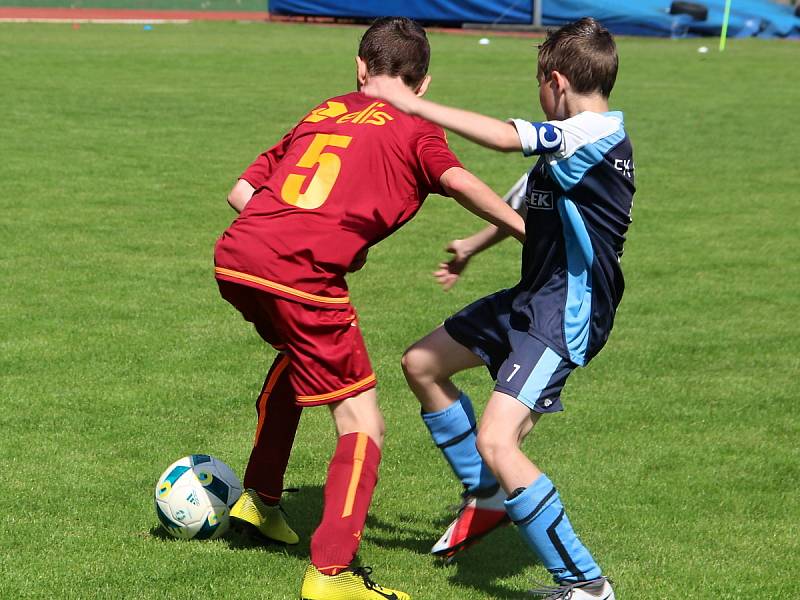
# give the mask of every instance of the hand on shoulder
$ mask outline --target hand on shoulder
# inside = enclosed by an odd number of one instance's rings
[[[377,97],[386,100],[401,111],[413,114],[413,109],[419,98],[399,77],[371,77],[361,91],[368,96]]]

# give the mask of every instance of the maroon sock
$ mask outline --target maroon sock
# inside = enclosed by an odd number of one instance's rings
[[[290,360],[285,354],[279,354],[270,369],[257,402],[258,423],[253,447],[246,469],[243,483],[244,487],[255,490],[267,505],[277,505],[281,497],[284,477],[300,417],[302,408],[295,404],[295,393],[289,382],[287,367]]]
[[[372,496],[377,480],[377,473],[381,455],[380,449],[366,433],[359,432],[345,435],[339,438],[337,446],[329,466],[324,495],[324,505],[322,521],[312,536],[310,547],[311,561],[318,570],[328,575],[334,575],[348,567],[357,553]]]

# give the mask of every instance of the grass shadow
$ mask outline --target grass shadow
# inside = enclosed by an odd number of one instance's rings
[[[433,534],[430,524],[419,523],[418,519],[415,515],[406,514],[398,515],[396,520],[387,521],[374,514],[369,514],[366,521],[367,537],[371,543],[386,548],[399,548],[419,554],[427,554],[431,548]]]
[[[499,600],[507,600],[520,597],[524,590],[509,587],[497,581],[519,574],[534,562],[534,556],[521,540],[513,527],[505,527],[490,534],[475,546],[459,554],[450,565],[430,554],[431,546],[453,518],[453,513],[444,514],[432,521],[423,520],[413,513],[401,513],[390,521],[372,512],[368,516],[366,537],[369,543],[385,548],[411,552],[430,561],[431,568],[440,570],[452,585],[475,590]],[[321,517],[323,506],[323,487],[319,485],[303,486],[299,492],[285,496],[283,503],[289,523],[301,538],[297,545],[291,546],[270,541],[246,529],[232,527],[219,539],[233,551],[281,553],[290,556],[308,558],[310,538]],[[173,537],[157,524],[149,529],[149,535],[161,541],[174,542],[183,541]]]
[[[148,536],[164,542],[178,542],[183,541],[172,536],[160,525],[154,525],[148,530],[146,535]]]
[[[300,542],[295,545],[288,545],[266,539],[249,528],[232,527],[223,538],[233,550],[256,550],[279,551],[289,555],[308,558],[310,538],[321,518],[323,505],[323,486],[317,485],[301,486],[298,492],[285,495],[282,500],[282,505],[287,516],[287,521],[300,537]]]
[[[497,582],[521,573],[537,561],[530,549],[522,542],[514,527],[505,527],[490,534],[473,547],[462,552],[449,564],[430,554],[431,546],[450,523],[454,515],[443,515],[432,522],[423,522],[414,514],[401,514],[396,521],[389,522],[376,515],[370,515],[367,521],[370,542],[388,548],[395,548],[410,551],[427,557],[433,568],[440,570],[455,587],[470,588],[500,600],[519,598],[524,590]]]
[[[307,557],[309,553],[309,542],[311,535],[318,524],[322,514],[323,498],[323,487],[318,485],[302,487],[299,492],[284,496],[282,504],[287,514],[287,521],[300,537],[300,543],[292,546],[269,540],[259,535],[256,531],[246,528],[233,525],[218,539],[233,550],[275,551],[290,555]],[[153,525],[144,535],[149,536],[157,540],[167,542],[182,542],[186,541],[172,536],[160,525]]]
[[[526,590],[500,583],[499,580],[518,575],[537,561],[530,549],[523,543],[514,527],[505,527],[490,534],[473,547],[461,552],[449,565],[437,559],[435,564],[445,572],[452,584],[477,590],[499,600],[519,598]]]

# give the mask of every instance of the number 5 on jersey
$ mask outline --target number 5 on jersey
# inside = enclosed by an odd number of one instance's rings
[[[352,136],[347,136],[332,134],[316,134],[308,148],[296,164],[297,167],[310,168],[319,165],[316,171],[309,182],[305,192],[299,192],[309,175],[293,173],[288,175],[281,189],[281,198],[287,203],[305,209],[314,209],[319,207],[326,201],[339,174],[341,167],[341,158],[333,152],[325,152],[326,147],[347,148],[352,140]]]

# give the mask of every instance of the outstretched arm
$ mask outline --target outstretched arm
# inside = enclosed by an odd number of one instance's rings
[[[520,241],[525,241],[525,226],[524,221],[517,212],[508,205],[484,183],[468,171],[460,167],[451,167],[441,175],[440,182],[445,191],[454,198],[463,206],[481,218],[497,226]]]
[[[470,111],[446,106],[429,101],[415,96],[416,100],[409,104],[409,113],[419,116],[450,130],[476,143],[491,149],[504,152],[517,152],[523,150],[515,125],[494,118]]]
[[[387,100],[399,109],[409,114],[416,115],[454,132],[476,143],[494,150],[506,152],[523,151],[526,155],[556,153],[569,153],[569,148],[560,129],[551,123],[532,123],[524,120],[504,121],[470,111],[434,103],[416,95],[403,85],[389,79],[382,79],[373,86],[369,93]]]
[[[495,225],[490,225],[466,238],[451,240],[444,249],[453,255],[450,260],[439,264],[438,269],[432,274],[446,292],[455,285],[472,257],[476,254],[494,245],[510,235]]]
[[[416,115],[454,132],[474,142],[492,149],[506,152],[519,151],[523,148],[515,127],[510,123],[470,111],[446,106],[426,100],[415,94],[407,87],[392,80],[380,80],[370,93],[386,99],[399,109],[409,114]]]
[[[472,257],[507,238],[509,234],[495,225],[491,224],[466,238],[453,240],[448,243],[445,250],[454,256],[448,261],[441,262],[433,275],[446,292],[457,283]],[[518,212],[523,219],[526,217],[527,209],[524,199],[525,189],[529,173],[525,172],[515,183],[504,196],[503,200]]]

